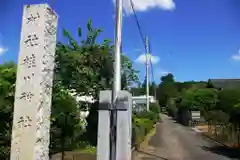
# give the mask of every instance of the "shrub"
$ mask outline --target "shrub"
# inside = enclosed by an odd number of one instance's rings
[[[150,111],[148,112],[146,111],[138,113],[134,113],[132,118],[133,122],[132,120],[133,125],[132,130],[132,145],[138,148],[138,144],[139,145],[141,141],[143,141],[145,136],[150,132],[156,122],[157,123],[160,119],[160,109],[159,105],[155,104],[151,104],[150,107]]]
[[[153,127],[154,123],[154,121],[150,119],[144,118],[140,118],[134,117],[133,123],[132,138],[132,145],[136,147],[138,147],[138,143],[139,145],[140,143]]]
[[[160,106],[156,103],[151,103],[149,107],[150,111],[156,113],[160,113]]]
[[[218,110],[222,110],[222,111],[227,113],[229,114],[232,110],[234,106],[240,102],[240,90],[238,89],[225,89],[221,91],[220,91],[218,95],[218,98],[219,100],[217,104]]]
[[[139,112],[136,116],[137,118],[144,119],[149,119],[155,123],[159,120],[158,119],[157,114],[156,114],[152,112],[149,112],[145,111],[140,113]]]
[[[227,124],[229,121],[229,115],[224,112],[216,110],[215,111],[213,110],[214,111],[209,111],[207,114],[207,118],[206,116],[207,121],[212,122],[218,124]]]
[[[177,116],[177,109],[175,100],[173,98],[169,98],[167,102],[167,106],[166,104],[168,115],[174,118],[178,117]]]

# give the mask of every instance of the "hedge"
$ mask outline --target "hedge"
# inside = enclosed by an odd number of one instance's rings
[[[160,117],[160,109],[159,105],[155,104],[150,104],[150,111],[148,112],[146,111],[138,113],[133,113],[132,132],[132,146],[138,148],[139,144],[143,141],[146,135],[153,129],[154,125],[155,124],[161,120]]]

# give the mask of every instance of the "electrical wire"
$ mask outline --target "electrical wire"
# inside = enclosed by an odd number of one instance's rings
[[[140,24],[137,16],[136,13],[134,6],[134,4],[132,0],[130,0],[131,7],[133,12],[134,18],[136,22],[140,36],[145,49],[146,50],[145,40],[143,32],[141,28],[141,25]],[[147,50],[145,53],[146,55]]]
[[[144,35],[142,30],[141,27],[139,20],[136,14],[136,12],[134,6],[133,0],[130,0],[131,7],[133,12],[134,18],[136,22],[139,33],[144,46],[145,52],[145,56],[149,56],[146,54],[148,54],[147,47],[146,47]],[[154,84],[154,93],[155,95],[153,96],[156,96],[156,86],[154,78],[154,73],[153,69],[152,58],[150,54],[149,58],[151,71],[152,79],[152,80]],[[151,48],[149,48],[150,52],[151,53]]]

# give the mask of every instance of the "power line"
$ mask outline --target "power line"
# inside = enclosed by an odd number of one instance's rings
[[[140,25],[138,18],[136,14],[135,7],[134,9],[134,4],[132,0],[130,0],[131,7],[133,12],[134,18],[136,22],[138,29],[139,33],[141,37],[142,42],[144,46],[145,51],[146,51],[145,38]],[[146,55],[146,52],[145,53]]]
[[[133,0],[130,0],[131,7],[133,12],[134,18],[136,22],[140,36],[144,46],[145,52],[146,50],[145,55],[147,60],[148,59],[147,56],[148,56],[147,52],[148,52],[146,47],[144,35],[142,30],[141,27],[139,20],[136,14],[136,12],[134,6]],[[152,62],[152,58],[150,54],[149,58],[151,68],[152,80],[154,83],[155,85],[154,75]],[[156,89],[154,85],[154,93],[156,97]],[[151,53],[151,47],[150,49],[150,53]]]

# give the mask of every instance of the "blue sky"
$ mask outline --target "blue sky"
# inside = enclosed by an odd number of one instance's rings
[[[239,0],[133,0],[144,34],[148,35],[151,43],[155,79],[158,83],[160,76],[168,72],[173,73],[177,81],[196,80],[206,80],[209,78],[240,78],[240,56],[239,52],[240,46],[240,4]],[[85,27],[87,20],[91,18],[95,27],[102,27],[104,31],[100,39],[108,38],[113,40],[114,34],[114,4],[112,0],[89,0],[85,1],[75,0],[68,1],[64,0],[1,0],[0,5],[0,63],[10,60],[17,61],[19,46],[19,42],[23,5],[47,2],[52,6],[59,16],[58,40],[62,40],[62,29],[66,28],[74,35],[76,35],[78,25]],[[131,11],[129,5],[129,0],[124,0],[125,13],[123,19],[123,35],[122,40],[124,53],[128,55],[134,63],[134,67],[141,71],[140,76],[142,80],[145,73],[143,62],[145,56],[141,56],[143,50],[143,45],[141,40]]]

